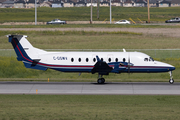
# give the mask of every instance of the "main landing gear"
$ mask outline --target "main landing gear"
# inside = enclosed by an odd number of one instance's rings
[[[103,84],[105,81],[105,79],[103,78],[99,78],[97,81],[98,84]]]
[[[100,76],[99,74],[99,77],[97,81],[98,84],[102,84],[105,83],[105,79],[101,77],[103,76],[102,75]]]
[[[171,84],[175,83],[174,82],[172,74],[172,71],[169,71],[170,77],[169,83]]]

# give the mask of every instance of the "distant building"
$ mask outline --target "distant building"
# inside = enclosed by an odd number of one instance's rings
[[[52,8],[64,7],[63,6],[63,2],[61,1],[55,1],[53,2],[52,3]]]
[[[171,3],[171,7],[180,7],[180,0],[172,0]]]
[[[52,3],[47,1],[45,1],[39,5],[41,6],[39,7],[52,7]]]
[[[1,5],[2,3],[1,8],[14,8],[14,1],[8,0],[1,3]]]
[[[122,6],[125,7],[133,7],[134,6],[134,2],[131,0],[126,0],[125,2],[124,0]]]
[[[74,7],[75,3],[73,1],[69,0],[65,0],[63,6],[66,7]]]
[[[86,5],[88,7],[92,6],[91,5],[91,1],[88,1]],[[97,7],[97,2],[95,3],[94,1],[92,4],[93,7]]]
[[[104,2],[100,2],[100,6],[104,6],[105,7],[109,6],[110,3],[106,1],[102,1]]]
[[[28,0],[30,1],[26,2],[26,8],[35,8],[35,4],[35,0]],[[38,1],[36,4],[37,6],[36,7],[39,7],[40,5],[40,3]]]
[[[152,7],[157,7],[157,0],[150,0],[149,2],[149,6]]]
[[[147,2],[143,0],[138,0],[135,2],[135,6],[138,7],[147,7]]]
[[[24,0],[21,0],[14,2],[14,8],[26,8],[26,4]]]
[[[114,6],[123,6],[123,3],[119,0],[115,0],[111,2],[111,5]]]
[[[171,7],[171,2],[170,2],[166,0],[161,1],[163,2],[159,2],[158,7]]]
[[[75,7],[85,7],[86,5],[87,4],[83,1],[78,1],[80,2],[75,3]]]

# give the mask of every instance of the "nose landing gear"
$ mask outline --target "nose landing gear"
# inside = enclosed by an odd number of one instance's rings
[[[171,84],[175,83],[174,82],[172,74],[172,71],[169,71],[170,77],[169,83]]]

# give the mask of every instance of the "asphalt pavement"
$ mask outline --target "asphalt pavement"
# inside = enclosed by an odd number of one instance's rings
[[[96,94],[105,94],[112,95],[110,94],[125,95],[180,95],[180,83],[169,84],[168,82],[164,83],[165,82],[108,82],[104,84],[100,84],[88,82],[0,82],[0,94],[80,94],[84,95],[87,94],[91,95]]]

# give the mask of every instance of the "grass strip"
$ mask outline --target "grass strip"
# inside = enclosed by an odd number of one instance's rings
[[[40,7],[42,8],[37,8],[37,20],[40,22],[46,22],[56,18],[58,18],[62,20],[71,21],[89,21],[90,19],[90,7],[68,7],[58,8],[54,8]],[[1,23],[6,22],[34,22],[34,18],[35,10],[34,8],[27,9],[17,8],[1,8],[0,11],[0,21]],[[142,21],[147,21],[148,18],[147,9],[146,7],[126,7],[112,6],[112,19],[116,21],[120,20],[121,19],[127,19],[131,18],[135,21],[139,22],[138,17]],[[165,8],[153,7],[155,8],[150,8],[150,10],[151,16],[150,14],[151,21],[161,21],[161,22],[174,17],[179,16],[180,7],[163,7]],[[94,9],[93,10],[93,20],[98,21],[105,21],[103,20],[109,21],[110,18],[108,12],[109,14],[109,7],[100,7],[99,12],[99,19],[98,19],[96,14],[98,10]]]
[[[11,119],[16,120],[24,119],[29,120],[47,120],[51,119],[66,120],[72,120],[70,119],[79,120],[85,120],[83,119],[90,120],[94,119],[97,120],[146,120],[150,119],[157,120],[167,120],[171,119],[176,120],[180,119],[179,112],[180,114],[180,96],[176,96],[172,95],[173,96],[155,95],[148,96],[146,95],[0,95],[0,120],[7,120]]]
[[[39,35],[53,36],[56,35],[103,35],[118,34],[116,35],[120,34],[119,35],[123,34],[128,35],[128,34],[131,35],[142,35],[142,33],[131,32],[123,31],[116,31],[118,32],[114,31],[115,32],[101,31],[98,32],[94,31],[83,31],[85,30],[79,31],[57,31],[59,30],[51,31],[27,31],[20,30],[16,31],[0,31],[0,36],[3,36],[9,34],[24,34],[22,35],[27,34],[25,35],[30,34],[36,34],[36,36]]]

